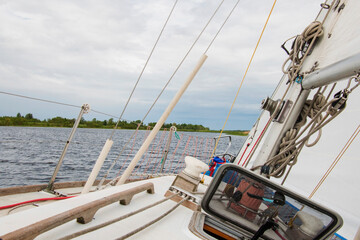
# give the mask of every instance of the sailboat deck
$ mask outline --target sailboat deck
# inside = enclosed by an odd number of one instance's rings
[[[38,236],[36,239],[49,239],[60,238],[76,232],[80,231],[134,211],[164,198],[164,194],[175,178],[171,176],[131,183],[114,187],[64,200],[44,204],[40,207],[29,206],[28,209],[18,212],[12,212],[8,215],[0,218],[0,236],[21,228],[75,208],[110,195],[119,192],[139,186],[145,183],[154,183],[155,194],[149,194],[144,192],[134,195],[129,205],[124,206],[116,202],[98,210],[95,215],[92,221],[86,224],[81,224],[73,220]],[[77,239],[86,239],[99,237],[103,239],[112,239],[117,238],[143,225],[161,215],[176,204],[172,201],[168,201],[116,223],[110,225],[93,232],[78,237]],[[175,239],[183,239],[184,235],[198,239],[188,231],[188,224],[194,211],[180,205],[179,208],[161,220],[163,224],[155,224],[133,236],[134,239],[139,237],[148,238],[153,238],[158,237],[158,230],[168,238]],[[42,192],[28,193],[12,196],[12,198],[19,197],[19,200],[31,197],[37,198],[42,197],[48,197],[50,194]],[[10,195],[5,198],[9,201]],[[180,228],[183,234],[178,233]],[[72,191],[77,189],[71,189]]]

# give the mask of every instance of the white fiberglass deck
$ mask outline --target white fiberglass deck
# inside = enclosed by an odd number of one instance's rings
[[[170,176],[136,182],[110,188],[100,191],[94,192],[68,199],[49,203],[39,207],[35,207],[19,212],[9,214],[0,218],[0,236],[20,228],[47,218],[112,194],[118,192],[135,187],[147,182],[153,182],[156,194],[150,194],[145,191],[135,195],[129,205],[124,206],[116,202],[97,211],[92,222],[85,224],[81,224],[73,220],[47,232],[38,236],[36,239],[57,239],[88,228],[129,213],[160,200],[164,198],[164,194],[174,180],[174,176]],[[199,239],[189,231],[188,226],[194,211],[180,205],[176,210],[158,222],[146,229],[130,237],[130,239]],[[149,222],[167,211],[176,204],[174,201],[170,200],[159,205],[133,216],[90,233],[80,236],[75,239],[116,239]],[[39,194],[46,198],[45,193],[35,193],[39,199]],[[199,192],[203,192],[206,186],[200,186]]]

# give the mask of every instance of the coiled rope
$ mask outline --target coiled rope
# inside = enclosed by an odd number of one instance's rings
[[[320,88],[315,95],[312,101],[308,100],[305,105],[300,115],[299,120],[292,129],[288,130],[282,140],[280,145],[280,149],[278,154],[268,160],[264,165],[252,167],[252,170],[262,168],[262,172],[270,176],[278,178],[282,177],[286,170],[287,165],[291,167],[283,180],[283,184],[286,179],[292,166],[296,164],[298,155],[304,146],[312,147],[319,141],[321,134],[321,129],[340,114],[346,108],[346,101],[351,92],[360,85],[360,76],[359,74],[355,77],[351,77],[346,88],[342,91],[337,93],[331,101],[327,102],[325,96],[320,92]],[[308,143],[309,138],[317,132],[319,133],[317,137],[313,143]],[[308,116],[311,120],[299,133],[299,131],[306,123],[306,119]],[[355,84],[356,83],[354,87],[350,88],[351,83],[354,79]],[[300,139],[299,138],[308,130],[308,133]],[[330,92],[328,98],[332,93],[334,86]]]
[[[311,44],[315,40],[323,35],[322,23],[318,21],[314,21],[308,26],[304,30],[301,35],[297,35],[293,43],[293,46],[286,61],[283,63],[282,70],[285,74],[287,74],[290,82],[292,82],[298,77],[298,73],[301,67],[301,63],[305,56],[306,56],[306,52]],[[285,67],[289,61],[291,61],[290,66],[285,71]]]
[[[318,35],[322,32],[322,27],[323,23],[327,18],[330,12],[329,9],[331,9],[334,4],[334,0],[330,6],[331,7],[327,8],[327,12],[323,20],[317,28],[317,31],[308,46],[306,46],[306,51],[302,49],[302,54],[297,53],[292,55],[297,56],[301,56],[301,59],[297,58],[297,59],[299,63],[295,65],[297,66],[296,67],[292,66],[294,71],[290,71],[290,75],[285,74],[289,71],[285,71],[284,76],[287,75],[289,83],[280,101],[281,102],[283,102],[288,91],[289,91],[290,87],[294,81],[296,79],[299,72],[304,61],[309,54],[310,50],[311,50],[313,45],[314,45]],[[246,163],[245,167],[249,163],[248,159],[253,155],[259,145],[258,145],[261,141],[267,131],[269,127],[271,122],[277,114],[280,107],[278,106],[270,117],[268,121],[252,148],[251,148],[250,152],[244,162],[243,165]],[[282,46],[286,51],[289,55],[289,53],[284,47],[285,43],[295,37],[293,37],[285,41],[285,42]],[[285,61],[288,62],[291,57],[290,57]],[[303,33],[309,32],[305,30],[304,29]],[[295,77],[294,79],[288,78],[290,77]],[[321,11],[324,9],[326,8],[322,8]],[[283,64],[283,69],[285,68]]]
[[[288,130],[282,140],[282,142],[280,145],[280,150],[278,154],[268,160],[264,165],[260,166],[253,167],[252,170],[258,169],[259,167],[263,167],[261,171],[269,176],[278,178],[282,177],[285,172],[287,165],[292,166],[296,164],[298,156],[302,148],[313,134],[319,130],[341,113],[344,109],[339,109],[334,115],[330,116],[330,107],[322,119],[322,120],[318,122],[315,120],[320,118],[322,112],[326,111],[330,105],[338,100],[337,97],[331,101],[323,106],[314,119],[311,120],[301,133],[297,134],[297,129],[295,128]],[[313,125],[306,136],[299,140],[300,136],[312,125],[318,123],[317,125]],[[330,117],[327,121],[324,120]],[[314,142],[312,145],[316,144]]]

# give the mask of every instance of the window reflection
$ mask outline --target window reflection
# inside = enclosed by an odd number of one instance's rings
[[[235,170],[226,170],[223,174],[209,203],[209,209],[217,215],[253,233],[266,239],[313,239],[320,235],[333,221],[333,218],[327,214],[311,206],[306,206],[298,200],[292,194],[273,187],[265,181],[261,181],[254,179]]]

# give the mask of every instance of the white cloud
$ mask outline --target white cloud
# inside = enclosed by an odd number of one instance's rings
[[[0,49],[2,53],[0,57],[1,82],[2,90],[37,97],[48,97],[80,105],[84,102],[97,106],[98,110],[109,109],[111,114],[121,111],[172,6],[173,2],[163,0],[134,2],[92,1],[34,1],[6,1],[0,7]],[[259,4],[249,0],[242,0],[209,51],[209,58],[179,104],[184,118],[188,116],[196,117],[202,107],[209,107],[219,108],[219,115],[226,115],[234,97],[272,3],[264,0]],[[129,108],[126,112],[126,116],[140,118],[139,112],[145,112],[167,81],[184,55],[221,1],[179,1],[158,44],[135,93],[132,105],[139,104],[134,111]],[[286,56],[279,47],[283,40],[295,33],[301,32],[303,27],[312,20],[318,8],[310,16],[308,8],[320,3],[303,3],[304,13],[307,17],[293,19],[294,12],[298,12],[296,1],[277,4],[245,82],[240,94],[241,99],[235,107],[234,115],[244,112],[256,113],[264,92],[269,93],[281,75],[280,66]],[[222,7],[168,87],[170,91],[160,98],[158,108],[163,109],[190,72],[236,1],[225,1]],[[245,126],[230,125],[229,128],[249,128],[255,118],[251,116]],[[208,122],[211,128],[220,128],[219,124]],[[0,109],[0,115],[10,114],[4,109]],[[262,92],[256,94],[260,84]],[[33,114],[45,115],[47,111]],[[21,107],[13,105],[14,110]],[[194,103],[188,108],[187,103]]]

